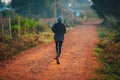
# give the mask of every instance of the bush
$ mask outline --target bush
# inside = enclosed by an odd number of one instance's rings
[[[98,44],[98,48],[100,48],[103,50],[99,52],[99,58],[103,64],[103,69],[100,70],[100,73],[104,75],[106,75],[103,80],[119,80],[120,78],[119,79],[120,73],[120,42],[117,38],[116,40],[116,36],[112,35],[115,33],[113,32],[108,32],[110,31],[107,27],[107,32],[105,29],[104,32],[104,36],[105,35],[107,36],[100,37],[99,36],[100,40]],[[104,28],[101,29],[102,30],[97,30],[99,31],[98,33],[101,33],[103,30],[102,29],[104,29]],[[101,34],[97,34],[99,35]]]
[[[114,36],[113,40],[117,43],[118,42],[120,42],[120,33],[119,33],[115,36]]]
[[[97,48],[96,53],[100,53],[99,54],[97,54],[99,58],[103,65],[103,69],[102,67],[99,71],[99,73],[103,75],[100,75],[100,77],[103,76],[105,77],[101,80],[119,80],[120,78],[119,79],[120,73],[120,40],[119,42],[120,38],[119,33],[117,32],[118,34],[116,35],[115,29],[113,26],[111,29],[108,27],[98,27],[98,30],[97,30],[99,38],[100,38],[100,40],[98,44],[98,49],[99,47],[100,52],[99,52]]]
[[[8,49],[7,51],[8,45],[4,43],[0,43],[0,60],[4,60],[9,58],[10,56],[11,58],[11,55],[8,51]]]
[[[119,48],[120,44],[120,43],[117,43],[113,41],[109,41],[105,44],[107,45],[101,45],[105,47],[103,48],[102,46],[103,50],[102,52],[101,52],[99,57],[102,61],[102,62],[104,65],[102,72],[105,72],[103,73],[108,75],[104,78],[107,80],[111,80],[109,79],[114,80],[119,80],[120,78],[119,79],[120,73],[120,46]]]
[[[38,35],[44,40],[42,41],[46,42],[44,43],[49,42],[53,41],[53,33],[51,32],[43,32]]]
[[[35,30],[38,35],[39,32],[43,32],[48,30],[49,29],[47,25],[43,23],[39,23],[35,26]]]
[[[116,30],[116,32],[120,33],[120,29],[119,24],[120,26],[120,20],[116,18],[113,16],[106,16],[106,18],[104,22],[103,21],[102,26],[108,27],[110,31],[111,30]]]
[[[34,27],[35,27],[37,22],[36,21],[32,19],[24,18],[21,16],[20,19],[20,33],[22,33],[31,32],[29,33],[34,32]],[[11,22],[12,26],[11,29],[12,27],[12,32],[14,32],[13,35],[16,35],[18,32],[18,20],[19,16],[17,16],[13,18]]]
[[[112,16],[106,16],[106,20],[105,25],[112,28],[117,29],[117,24],[119,20]]]
[[[120,43],[117,43],[111,40],[109,41],[110,40],[103,41],[105,40],[101,41],[100,41],[98,45],[100,48],[104,49],[101,54],[103,56],[99,57],[103,59],[109,63],[113,63],[117,60],[116,59],[118,60],[120,58],[120,57],[116,55],[119,55],[120,53],[120,49],[119,45],[120,47]],[[119,57],[118,59],[117,57],[118,57]]]
[[[42,39],[39,39],[41,38],[37,35],[31,34],[26,34],[22,36],[21,36],[19,40],[25,44],[23,45],[27,48],[33,47],[39,44],[42,44],[43,43]]]
[[[4,36],[0,36],[0,60],[4,60],[9,58],[12,57],[12,56],[17,54],[21,51],[28,49],[32,47],[34,47],[38,45],[43,44],[43,43],[52,41],[52,36],[54,36],[50,33],[52,32],[42,32],[42,33],[38,35],[34,34],[30,33],[32,34],[25,34],[21,36],[18,38],[12,38],[12,39],[8,37]]]

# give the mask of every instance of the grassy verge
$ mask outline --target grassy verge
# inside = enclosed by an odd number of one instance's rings
[[[95,49],[95,51],[94,55],[98,58],[102,65],[102,67],[98,69],[96,69],[96,72],[98,76],[97,78],[91,80],[120,80],[120,42],[115,42],[114,40],[114,36],[116,35],[115,31],[109,29],[104,27],[98,27],[97,30],[98,35],[99,39],[100,40]]]
[[[6,36],[0,36],[0,60],[3,60],[11,58],[12,56],[18,54],[22,51],[29,49],[33,47],[35,47],[41,44],[47,43],[53,41],[53,33],[50,31],[44,31],[46,32],[42,32],[38,34],[28,33],[25,34],[20,36],[19,38],[12,38],[12,39]]]
[[[13,38],[11,39],[10,37],[6,36],[0,36],[0,61],[3,60],[9,59],[10,58],[14,55],[16,55],[20,53],[22,51],[29,49],[33,47],[35,47],[42,44],[47,43],[48,43],[54,40],[53,37],[54,36],[53,32],[49,29],[46,31],[44,31],[37,34],[33,33],[27,33],[22,35],[18,38]],[[67,28],[67,32],[72,29],[73,29],[72,26],[71,28]]]

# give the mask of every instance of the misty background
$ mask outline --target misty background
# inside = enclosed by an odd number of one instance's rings
[[[73,14],[79,16],[80,16],[80,13],[85,10],[90,9],[90,7],[92,4],[91,0],[45,0],[47,1],[41,0],[24,0],[26,1],[22,0],[0,0],[0,11],[7,10],[5,9],[13,11],[18,14],[23,16],[31,18],[35,18],[36,16],[40,18],[42,17],[43,18],[51,18],[55,17],[60,16],[60,15],[65,16],[69,14]]]

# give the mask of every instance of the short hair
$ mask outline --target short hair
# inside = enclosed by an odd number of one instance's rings
[[[63,18],[64,17],[60,16],[56,19],[60,22],[62,22]]]

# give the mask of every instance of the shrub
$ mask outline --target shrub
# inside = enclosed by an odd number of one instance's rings
[[[103,50],[100,54],[100,58],[102,61],[104,65],[103,70],[101,71],[105,72],[103,73],[108,75],[104,78],[108,80],[110,79],[113,80],[119,80],[120,78],[119,79],[120,73],[120,46],[119,48],[120,44],[120,43],[115,43],[114,41],[110,41],[105,44],[107,45],[105,45]]]
[[[38,35],[43,39],[44,42],[51,42],[53,39],[53,33],[49,32],[43,32]]]
[[[112,16],[106,16],[106,23],[105,21],[106,25],[107,26],[113,28],[117,29],[115,28],[117,28],[117,23],[119,20]]]
[[[0,35],[0,43],[10,43],[12,39],[10,37],[6,36]]]
[[[21,51],[28,49],[32,47],[34,47],[41,44],[45,42],[48,42],[52,40],[51,33],[49,32],[45,32],[47,33],[38,34],[40,35],[30,34],[25,34],[21,36],[18,38],[12,38],[12,39],[8,37],[4,36],[0,36],[0,60],[4,60],[9,58],[12,57],[12,56],[17,54]]]
[[[120,33],[119,33],[115,36],[114,36],[113,40],[117,43],[118,42],[120,42]]]
[[[109,28],[109,30],[116,30],[116,32],[120,32],[120,26],[119,28],[120,22],[120,20],[116,18],[113,16],[106,16],[106,18],[104,22],[103,21],[102,25]]]
[[[103,67],[99,72],[104,75],[105,75],[103,80],[119,80],[120,78],[119,79],[120,73],[120,42],[117,37],[111,34],[115,32],[110,32],[110,34],[108,34],[110,30],[107,28],[107,31],[104,31],[105,35],[107,35],[107,37],[104,37],[100,38],[100,40],[98,44],[98,47],[102,49],[103,50],[99,52],[99,58],[101,61],[103,65]],[[111,38],[108,37],[113,37]],[[118,35],[117,36],[118,38]]]
[[[30,33],[34,31],[34,27],[35,27],[37,22],[35,20],[26,18],[20,17],[20,33],[23,33],[30,32]],[[17,32],[18,32],[18,17],[20,16],[17,16],[13,18],[11,22],[12,24],[12,31]],[[16,33],[13,33],[13,35],[16,35]]]
[[[10,56],[11,58],[11,55],[8,51],[7,49],[8,45],[4,43],[0,43],[0,60],[4,60],[9,58]]]
[[[47,31],[49,29],[47,25],[43,23],[39,23],[35,26],[35,30],[37,34],[40,32]]]

